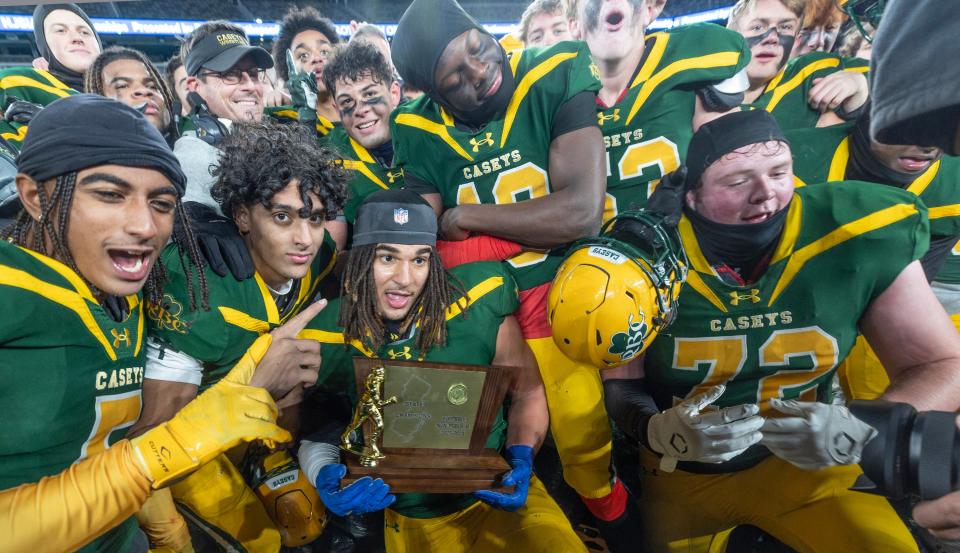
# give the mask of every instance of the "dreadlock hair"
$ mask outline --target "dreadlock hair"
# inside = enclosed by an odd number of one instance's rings
[[[373,265],[376,258],[378,244],[369,244],[352,248],[341,279],[342,293],[338,324],[344,328],[344,342],[349,343],[353,340],[359,340],[376,353],[383,346],[386,328],[378,309],[376,285],[373,276]],[[420,327],[415,347],[424,355],[434,347],[447,345],[446,309],[455,301],[466,317],[470,300],[461,282],[444,268],[435,250],[429,258],[428,274],[423,290],[411,306],[401,325],[402,330],[409,329],[412,323]]]
[[[279,78],[286,82],[289,78],[286,57],[287,50],[291,49],[293,41],[296,35],[306,30],[314,30],[320,32],[332,45],[340,43],[340,38],[332,22],[313,7],[299,8],[291,5],[280,24],[280,29],[274,45],[272,54],[274,59],[276,72]]]
[[[368,75],[378,84],[384,84],[389,88],[394,81],[394,71],[382,54],[375,46],[368,42],[362,41],[352,41],[336,48],[332,57],[325,66],[322,76],[326,88],[332,95],[336,88],[336,84],[341,80],[356,81]]]
[[[330,221],[340,212],[345,201],[347,176],[342,166],[336,163],[337,156],[317,141],[315,130],[297,125],[286,125],[268,118],[258,122],[247,121],[234,123],[231,131],[218,146],[221,156],[219,164],[212,169],[212,175],[217,179],[211,188],[211,195],[219,204],[223,213],[232,219],[238,207],[259,204],[269,208],[274,195],[285,188],[293,179],[297,179],[300,197],[304,205],[299,215],[306,218],[313,210],[313,202],[309,194],[315,194],[323,204],[325,218]]]
[[[68,236],[70,213],[77,181],[77,172],[71,172],[42,183],[37,183],[40,216],[37,221],[22,207],[14,222],[0,231],[0,239],[9,241],[19,246],[36,251],[62,262],[83,278],[69,249]],[[197,308],[195,298],[198,292],[203,307],[209,310],[207,283],[201,270],[198,282],[199,290],[195,287],[184,259],[193,269],[202,267],[203,260],[191,226],[180,199],[177,198],[174,213],[174,229],[171,237],[178,250],[181,264],[187,277],[191,309]],[[158,305],[163,295],[163,285],[167,278],[167,269],[159,257],[147,278],[144,287],[145,302]],[[100,292],[93,284],[84,279],[95,295]]]
[[[118,60],[128,60],[139,61],[146,67],[148,72],[155,82],[171,121],[168,125],[172,123],[176,114],[173,110],[173,103],[174,97],[171,89],[156,67],[142,51],[121,46],[111,46],[100,54],[86,71],[84,86],[86,92],[105,96],[105,84],[103,78],[104,69],[111,63]],[[168,129],[161,129],[164,134]]]

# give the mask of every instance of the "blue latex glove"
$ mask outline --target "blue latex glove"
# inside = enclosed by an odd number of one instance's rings
[[[502,486],[515,486],[515,491],[509,494],[488,490],[475,491],[473,495],[484,502],[504,511],[513,512],[523,507],[526,501],[531,478],[534,452],[532,447],[524,445],[515,445],[507,448],[505,458],[513,469],[504,475],[502,482]]]
[[[333,463],[325,465],[319,471],[315,484],[320,497],[327,509],[339,516],[346,516],[352,514],[363,514],[382,510],[393,504],[396,500],[396,496],[390,493],[389,485],[379,478],[375,480],[368,477],[364,477],[341,489],[340,481],[346,473],[346,465]]]

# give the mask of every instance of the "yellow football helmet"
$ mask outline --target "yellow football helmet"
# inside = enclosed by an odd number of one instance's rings
[[[279,531],[283,545],[287,547],[295,547],[309,543],[320,536],[327,522],[326,510],[314,486],[310,483],[297,462],[285,449],[269,453],[250,448],[244,461],[244,470],[247,474],[252,487]]]
[[[599,236],[582,239],[571,247],[553,282],[548,299],[548,315],[555,343],[562,352],[573,360],[603,369],[620,366],[637,357],[674,318],[680,288],[685,279],[688,264],[676,231],[665,227],[660,216],[642,211],[627,211],[606,222]]]

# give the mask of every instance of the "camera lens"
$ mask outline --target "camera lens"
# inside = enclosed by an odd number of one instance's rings
[[[957,414],[933,411],[918,413],[911,405],[880,400],[852,401],[849,407],[854,416],[877,429],[878,435],[865,446],[860,463],[865,475],[876,487],[870,490],[900,500],[907,496],[918,496],[922,499],[935,499],[960,488],[960,434],[956,424]],[[858,483],[857,489],[867,490]]]

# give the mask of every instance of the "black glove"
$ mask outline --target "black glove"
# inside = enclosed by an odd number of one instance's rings
[[[678,169],[663,177],[654,191],[648,199],[646,209],[647,211],[659,213],[664,218],[663,223],[665,227],[676,228],[680,220],[684,203],[685,185],[687,170],[685,166],[680,166]]]
[[[5,111],[4,116],[5,120],[22,124],[29,124],[33,117],[43,109],[42,105],[22,100],[14,100],[8,106]]]
[[[225,277],[229,271],[238,282],[253,277],[255,270],[253,260],[243,239],[232,220],[220,214],[212,207],[196,202],[184,202],[184,209],[193,227],[200,251],[206,263],[218,276]]]

